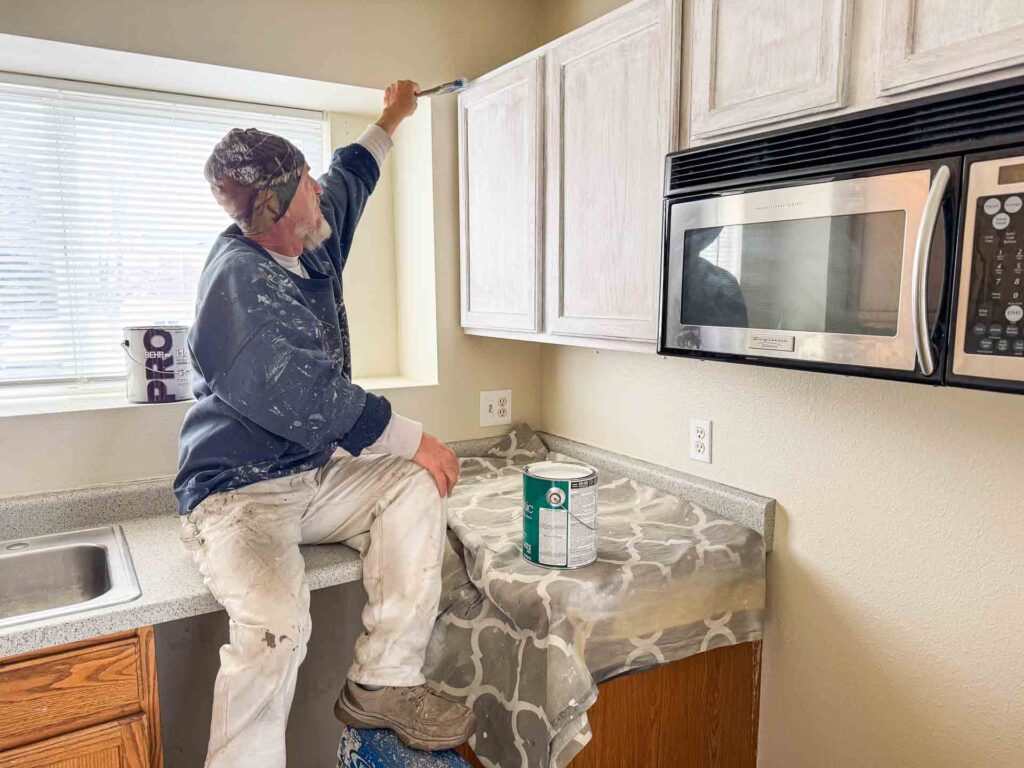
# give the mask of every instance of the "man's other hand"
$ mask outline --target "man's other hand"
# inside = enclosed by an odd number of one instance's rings
[[[420,88],[417,83],[407,80],[399,80],[388,86],[384,96],[384,109],[376,124],[392,135],[403,120],[415,112],[417,105],[417,98]]]
[[[458,459],[452,450],[436,438],[424,432],[418,449],[412,461],[427,470],[433,478],[442,497],[450,496],[452,490],[458,481],[460,469]]]

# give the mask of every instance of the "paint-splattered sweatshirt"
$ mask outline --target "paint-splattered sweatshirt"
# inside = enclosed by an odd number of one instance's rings
[[[357,224],[379,176],[379,163],[365,146],[356,143],[335,151],[328,173],[321,177],[321,208],[334,233],[322,246],[306,251],[299,257],[307,278],[282,267],[271,254],[232,226],[218,237],[206,262],[199,285],[196,318],[188,336],[193,370],[193,390],[197,400],[185,418],[179,441],[179,470],[174,487],[181,515],[189,512],[208,495],[323,465],[339,446],[355,456],[379,440],[391,422],[391,407],[387,399],[368,393],[351,381],[351,358],[348,325],[342,290],[342,275]]]

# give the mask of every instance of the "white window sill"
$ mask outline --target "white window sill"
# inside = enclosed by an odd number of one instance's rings
[[[401,389],[421,388],[437,386],[438,381],[412,377],[392,376],[390,377],[378,377],[356,378],[355,383],[367,390],[373,392]]]
[[[127,402],[124,381],[116,381],[73,385],[29,385],[18,387],[0,388],[0,418],[35,415],[102,410],[176,407],[185,410],[196,401],[192,400],[153,404]],[[410,377],[393,376],[356,379],[355,383],[367,390],[376,392],[390,390],[436,386],[438,382],[415,379]]]

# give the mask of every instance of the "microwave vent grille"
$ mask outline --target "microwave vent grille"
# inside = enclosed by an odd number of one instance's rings
[[[1004,135],[1019,137],[1024,127],[1024,77],[990,86],[874,109],[743,139],[692,148],[669,156],[665,193],[672,195],[720,186],[724,183],[807,170],[870,166],[877,163],[964,150]]]

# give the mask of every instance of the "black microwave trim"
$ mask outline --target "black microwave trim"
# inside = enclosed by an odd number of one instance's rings
[[[955,280],[953,268],[956,258],[962,224],[960,216],[961,185],[965,179],[961,156],[954,155],[925,161],[910,162],[900,165],[834,172],[823,172],[821,168],[809,168],[805,174],[788,176],[785,180],[776,180],[685,195],[676,195],[664,198],[662,209],[662,270],[660,290],[659,330],[657,351],[659,355],[803,370],[852,376],[905,381],[942,386],[949,347],[946,340],[956,305],[950,298],[951,281]],[[925,376],[917,366],[913,371],[805,361],[792,358],[779,358],[716,352],[704,350],[687,350],[667,346],[665,340],[668,317],[668,293],[670,276],[665,272],[671,239],[670,210],[673,204],[723,196],[727,194],[751,192],[854,178],[862,178],[923,169],[935,170],[941,165],[950,166],[951,178],[941,207],[945,234],[942,288],[935,322],[929,333],[935,359],[935,370],[931,376]],[[934,237],[940,237],[938,228]]]

